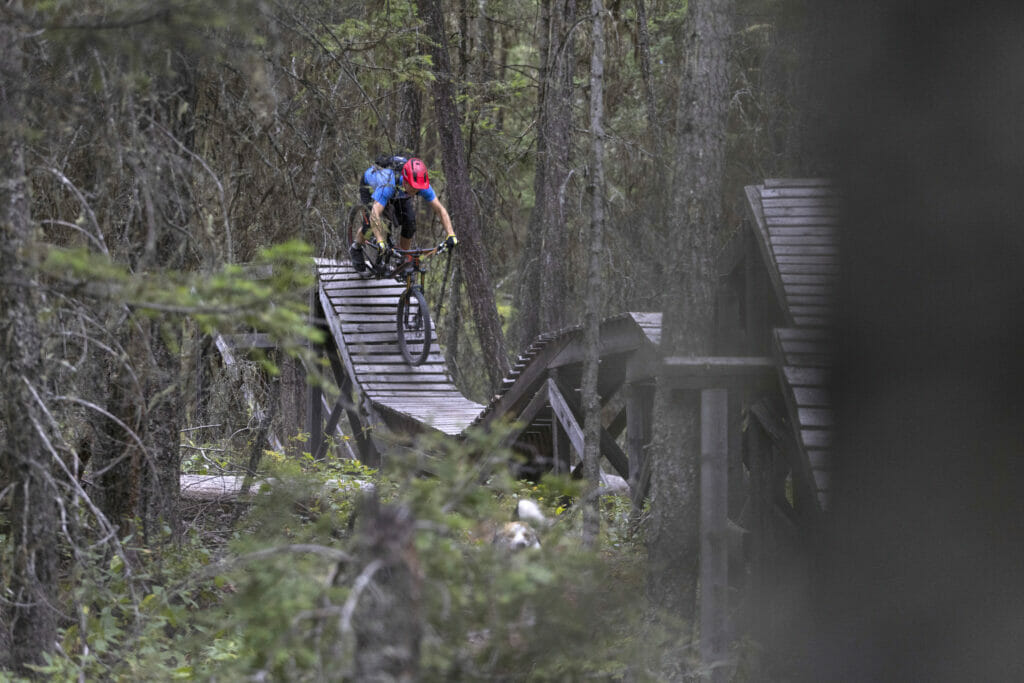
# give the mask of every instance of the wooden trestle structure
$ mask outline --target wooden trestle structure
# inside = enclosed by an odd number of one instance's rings
[[[805,550],[828,506],[832,405],[828,390],[831,362],[833,297],[838,276],[837,225],[841,200],[829,181],[780,179],[746,187],[748,219],[720,256],[716,355],[704,358],[663,357],[660,349],[661,313],[626,313],[606,319],[601,325],[598,391],[605,409],[600,450],[608,468],[627,480],[638,507],[646,494],[644,455],[650,440],[655,387],[700,392],[702,401],[702,620],[702,654],[708,663],[726,657],[725,595],[742,580],[757,609],[746,616],[761,643],[770,646],[773,633],[786,633],[799,610],[799,596],[786,588],[801,583],[793,578],[806,570]],[[313,318],[322,320],[329,337],[321,352],[329,359],[340,397],[330,405],[319,388],[310,388],[307,412],[312,452],[319,458],[326,452],[325,435],[337,431],[344,414],[362,462],[381,464],[376,438],[382,429],[399,434],[434,432],[458,439],[470,429],[486,429],[500,421],[510,425],[505,444],[522,454],[534,471],[572,471],[583,453],[581,397],[584,351],[582,327],[542,334],[521,354],[496,395],[485,406],[468,399],[454,385],[436,341],[424,366],[407,366],[398,349],[394,323],[401,284],[361,277],[345,262],[316,259],[317,286],[311,301]],[[729,576],[724,538],[735,526],[745,529],[748,578]]]

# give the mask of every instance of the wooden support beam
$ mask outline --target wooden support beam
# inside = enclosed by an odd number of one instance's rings
[[[653,382],[638,382],[627,385],[626,407],[627,415],[627,435],[626,439],[629,464],[629,475],[627,479],[630,486],[632,503],[635,512],[640,513],[649,485],[649,470],[647,463],[646,450],[651,440],[654,395],[655,387]]]
[[[561,391],[554,380],[548,379],[549,401],[555,414],[565,427],[578,454],[582,458],[583,431],[579,426],[582,421],[583,412],[577,402],[569,398]],[[600,451],[622,478],[629,479],[629,459],[603,426],[600,433]],[[579,433],[577,446],[576,438],[559,411],[563,409],[568,416],[572,418],[572,422]]]
[[[326,426],[324,427],[323,434],[330,434],[336,430],[344,407],[344,397],[339,397],[338,401],[336,401],[330,413]],[[321,438],[321,442],[315,451],[312,451],[315,460],[321,460],[325,457],[327,448],[327,442],[326,438]]]
[[[711,672],[710,681],[725,681],[725,670],[722,666],[728,654],[728,636],[726,627],[728,582],[727,509],[728,483],[728,391],[716,388],[701,390],[701,441],[700,496],[701,512],[700,591],[700,652],[704,668]]]
[[[548,401],[557,420],[565,431],[578,457],[582,458],[584,451],[584,436],[583,431],[576,419],[567,401],[554,380],[549,378],[546,383],[548,395]]]
[[[511,446],[533,420],[541,409],[547,405],[547,389],[545,384],[537,391],[523,410],[516,419],[517,426],[512,429],[504,438],[501,443],[501,446],[506,447]]]

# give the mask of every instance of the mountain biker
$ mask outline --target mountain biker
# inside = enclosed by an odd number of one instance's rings
[[[412,157],[381,155],[362,175],[359,192],[361,203],[369,208],[369,223],[381,252],[387,249],[384,240],[385,230],[382,217],[386,210],[400,228],[399,249],[408,250],[416,230],[415,196],[419,195],[426,200],[440,220],[447,236],[444,245],[450,249],[458,243],[447,211],[430,185],[427,167],[421,159]],[[364,231],[359,232],[349,251],[353,266],[358,273],[366,269],[362,246],[365,242]]]

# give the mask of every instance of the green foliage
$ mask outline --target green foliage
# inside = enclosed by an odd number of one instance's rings
[[[323,332],[305,322],[308,314],[305,294],[313,285],[309,246],[295,240],[260,250],[257,259],[245,267],[228,264],[212,275],[171,270],[135,273],[104,255],[82,249],[51,247],[46,252],[43,269],[52,276],[63,279],[74,285],[84,285],[97,295],[115,302],[123,302],[144,313],[156,316],[171,314],[187,315],[198,324],[202,333],[211,334],[249,328],[258,329],[272,336],[287,350],[297,350],[309,342],[323,342]]]
[[[319,462],[269,453],[259,477],[273,483],[261,488],[234,529],[229,548],[218,550],[204,543],[200,526],[173,552],[156,555],[128,547],[129,565],[100,546],[79,557],[67,589],[76,614],[62,631],[61,647],[38,671],[53,680],[172,680],[176,679],[239,680],[255,676],[290,681],[337,679],[352,675],[355,644],[351,627],[344,624],[346,603],[354,595],[348,558],[360,557],[353,529],[361,488],[371,483],[383,501],[408,506],[417,521],[413,547],[422,584],[418,611],[424,626],[420,663],[422,680],[497,679],[570,680],[589,677],[616,678],[642,671],[639,612],[642,555],[625,530],[625,503],[609,498],[605,505],[605,542],[599,554],[581,546],[579,514],[565,509],[579,484],[566,478],[546,478],[535,484],[516,481],[508,473],[511,454],[497,448],[503,434],[475,433],[462,444],[428,438],[393,446],[385,458],[396,465],[386,475],[349,461]],[[508,518],[517,497],[536,499],[556,523],[541,531],[542,549],[510,554],[491,543],[492,532]]]

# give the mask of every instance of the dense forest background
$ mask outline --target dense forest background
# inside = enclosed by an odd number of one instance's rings
[[[344,460],[313,461],[304,450],[301,385],[318,371],[308,352],[320,333],[308,318],[309,258],[345,255],[345,224],[357,199],[357,177],[380,152],[412,152],[424,159],[461,241],[450,271],[437,269],[449,292],[438,326],[453,375],[467,395],[485,402],[513,359],[537,334],[623,311],[666,310],[673,347],[692,350],[677,302],[696,301],[716,252],[741,225],[742,186],[770,177],[837,175],[871,210],[852,214],[871,229],[847,245],[860,286],[847,286],[846,322],[890,333],[882,347],[927,373],[963,351],[968,319],[990,334],[1001,312],[953,297],[961,333],[923,359],[907,341],[938,325],[940,304],[889,300],[928,227],[942,227],[931,263],[947,263],[959,247],[952,226],[978,220],[992,245],[969,261],[999,265],[980,290],[988,304],[1020,290],[1005,259],[1017,253],[1000,200],[950,169],[983,150],[1009,177],[1016,166],[992,139],[960,136],[979,127],[971,106],[942,117],[943,73],[994,111],[1016,66],[1008,14],[944,15],[939,40],[913,42],[914,12],[832,12],[804,0],[449,2],[269,2],[11,0],[0,7],[0,224],[0,315],[3,343],[0,497],[0,672],[65,680],[201,679],[559,679],[679,680],[700,674],[685,608],[678,623],[640,607],[652,596],[676,608],[674,591],[653,591],[666,543],[645,544],[676,519],[665,511],[640,520],[620,501],[603,502],[601,539],[581,545],[579,515],[571,511],[545,543],[543,561],[510,560],[479,541],[519,494],[540,499],[554,516],[581,495],[580,483],[557,478],[534,485],[509,479],[498,433],[461,443],[396,443],[403,465],[384,476]],[[995,676],[1015,620],[981,587],[947,602],[937,620],[919,616],[936,593],[913,582],[911,570],[954,595],[958,577],[986,585],[971,558],[1008,547],[979,541],[973,528],[1020,518],[1011,494],[993,482],[984,458],[965,470],[971,488],[941,526],[921,513],[931,500],[910,482],[930,454],[944,466],[963,465],[953,438],[904,439],[901,423],[852,410],[850,461],[850,506],[837,508],[843,537],[825,558],[835,570],[822,585],[839,589],[823,602],[850,620],[820,636],[820,651],[764,652],[756,642],[739,644],[737,678],[792,681],[807,660],[825,672],[870,631],[869,610],[901,596],[871,562],[910,547],[915,561],[894,571],[911,589],[907,614],[936,629],[963,610],[979,634],[966,640]],[[975,420],[920,402],[921,384],[872,386],[876,338],[854,334],[844,350],[848,396],[905,396],[934,426],[991,420],[985,382],[955,375],[930,387],[951,399],[962,385],[977,391]],[[185,505],[176,496],[181,471],[242,473],[279,482],[255,505]],[[944,202],[905,232],[882,233],[885,206],[911,217],[920,203],[898,203],[887,187],[920,187],[920,197],[949,199],[952,186],[970,187],[963,206],[988,206],[982,221]],[[213,361],[212,335],[253,329],[271,333],[279,351],[226,366]],[[911,530],[889,527],[885,513],[914,520],[918,528],[978,543],[970,558],[953,543],[930,546]],[[1014,417],[1005,417],[987,445],[1005,474],[1013,474]],[[984,59],[919,62],[908,48],[881,49],[904,39],[933,55],[980,49]],[[952,280],[979,283],[972,268],[916,271],[941,293]],[[876,659],[849,664],[896,675],[909,662],[876,642]],[[893,469],[879,434],[901,444],[910,464]],[[1013,337],[992,335],[990,359],[1014,358]],[[934,474],[929,488],[942,500],[958,500],[956,484]],[[725,81],[698,87],[708,53]],[[421,214],[421,239],[435,243],[442,233]],[[674,441],[686,423],[661,429],[658,449]],[[378,494],[359,505],[352,490],[369,481]],[[289,437],[280,451],[263,450],[269,431]],[[997,579],[1011,574],[1019,548],[997,565]],[[978,360],[975,378],[995,378],[1000,370]],[[891,489],[865,463],[890,466]],[[896,233],[907,237],[882,254],[877,246]],[[963,657],[951,672],[969,674],[976,659]],[[949,574],[934,571],[950,554],[959,558]],[[886,635],[912,630],[894,617]],[[919,154],[954,141],[949,155]],[[911,136],[903,121],[931,122]],[[987,67],[1006,79],[974,80]],[[598,303],[583,305],[599,281]]]

